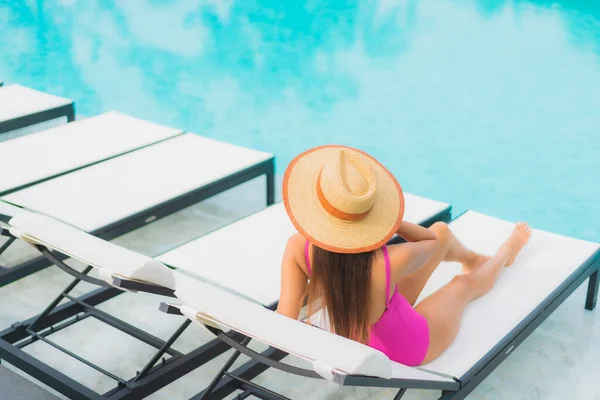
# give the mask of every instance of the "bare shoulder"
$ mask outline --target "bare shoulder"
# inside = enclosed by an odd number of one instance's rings
[[[307,273],[307,269],[304,254],[304,247],[306,243],[306,239],[301,235],[299,233],[295,233],[289,237],[286,246],[283,258],[284,265],[296,265],[302,269],[306,275]]]
[[[295,233],[290,236],[287,242],[286,249],[286,253],[289,249],[290,250],[295,252],[299,250],[303,250],[305,245],[306,240],[303,236],[298,233]]]
[[[408,271],[410,266],[411,254],[412,253],[409,244],[411,243],[399,243],[395,244],[389,245],[387,247],[390,260],[391,268],[392,275],[399,277],[405,275]]]
[[[304,254],[304,248],[306,240],[303,236],[298,233],[295,233],[289,237],[285,249],[284,258],[289,260],[292,259],[297,262],[300,260],[300,256]]]

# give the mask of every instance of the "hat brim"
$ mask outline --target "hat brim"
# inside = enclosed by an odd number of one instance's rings
[[[398,229],[403,217],[405,204],[402,189],[393,175],[373,157],[357,149],[339,145],[328,145],[311,149],[297,156],[289,165],[284,176],[282,188],[283,201],[287,214],[297,230],[312,243],[326,250],[339,253],[358,253],[370,251],[381,247],[391,238]],[[376,179],[377,189],[374,204],[367,216],[358,221],[347,221],[334,217],[322,206],[317,194],[317,179],[322,167],[339,149],[356,152],[372,161]]]

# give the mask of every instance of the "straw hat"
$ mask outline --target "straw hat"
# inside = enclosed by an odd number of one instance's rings
[[[362,151],[349,147],[337,145],[328,145],[311,149],[297,156],[289,165],[285,173],[283,183],[283,201],[287,214],[298,231],[312,243],[326,250],[341,253],[357,253],[371,251],[384,245],[396,232],[401,222],[404,212],[404,199],[401,187],[392,174],[375,159]]]

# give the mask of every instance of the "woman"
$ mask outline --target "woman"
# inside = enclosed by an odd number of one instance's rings
[[[291,162],[284,176],[283,199],[287,213],[299,233],[289,239],[283,258],[280,302],[277,312],[297,320],[302,306],[306,301],[309,322],[318,311],[326,310],[328,329],[339,335],[364,343],[383,352],[392,360],[411,366],[425,364],[437,358],[455,339],[464,310],[468,303],[491,290],[502,268],[511,265],[531,236],[531,230],[526,223],[519,223],[493,257],[487,257],[465,248],[454,236],[446,224],[439,222],[427,229],[402,220],[404,209],[402,190],[393,175],[372,157],[358,150],[342,146],[323,146],[302,153]],[[455,261],[463,264],[463,273],[415,306],[416,301],[430,276],[442,261]],[[385,246],[394,233],[406,239],[406,243]]]

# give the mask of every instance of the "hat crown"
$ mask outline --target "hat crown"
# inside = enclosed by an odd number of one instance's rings
[[[372,162],[366,157],[358,153],[348,151],[344,149],[339,149],[336,155],[323,165],[319,179],[320,191],[327,202],[337,210],[344,214],[365,216],[374,205],[377,186],[377,181]]]

